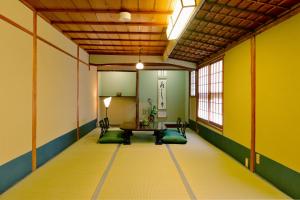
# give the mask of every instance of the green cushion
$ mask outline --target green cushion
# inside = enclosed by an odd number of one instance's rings
[[[108,131],[97,141],[100,143],[123,143],[124,141],[123,135],[123,131]]]
[[[185,144],[187,143],[187,139],[181,135],[181,134],[174,130],[166,130],[165,132],[164,130],[164,135],[162,139],[163,142],[169,144]]]

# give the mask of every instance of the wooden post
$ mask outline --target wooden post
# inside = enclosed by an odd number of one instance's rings
[[[197,65],[195,72],[195,88],[196,86],[195,90],[196,104],[196,117],[195,119],[197,123],[198,115],[199,99],[199,76],[198,78],[199,72],[199,68]]]
[[[250,165],[250,170],[253,172],[255,172],[255,152],[256,132],[256,39],[254,35],[252,38],[251,36],[251,146]]]
[[[36,141],[37,121],[37,13],[35,10],[33,13],[33,55],[32,60],[33,58],[32,73],[32,171],[34,171],[35,170],[37,166],[36,157],[37,157],[36,152]]]
[[[139,70],[137,70],[136,73],[136,124],[138,127],[139,119]]]
[[[79,46],[77,46],[77,106],[76,111],[77,109],[76,116],[77,132],[77,140],[81,139],[80,138],[79,122]]]
[[[96,105],[97,103],[96,108],[96,112],[97,124],[99,120],[98,112],[99,106],[99,90],[98,92],[99,88],[98,83],[99,85],[98,80],[98,72],[96,69],[96,74],[97,72],[96,77],[96,91],[97,89],[96,94]]]

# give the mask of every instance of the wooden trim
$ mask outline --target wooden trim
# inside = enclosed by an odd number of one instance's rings
[[[74,33],[78,33],[95,34],[108,34],[113,35],[111,34],[126,35],[161,35],[166,33],[165,31],[155,32],[138,32],[122,31],[88,31],[84,30],[86,31],[80,30],[62,30],[63,33],[69,33],[67,34]]]
[[[137,70],[136,73],[136,125],[138,125],[139,121],[139,70]]]
[[[121,25],[128,26],[154,26],[165,27],[169,24],[165,23],[159,22],[122,22],[104,21],[67,21],[53,20],[52,22],[51,20],[51,24],[60,24],[77,25],[104,25],[117,26]]]
[[[196,97],[196,119],[195,119],[197,122],[198,116],[199,100],[199,69],[194,70],[196,71],[195,77],[196,81],[195,79],[196,89],[195,93]]]
[[[169,41],[165,39],[161,39],[157,40],[156,39],[152,40],[148,40],[140,39],[142,40],[132,39],[118,39],[102,38],[86,38],[88,37],[82,38],[84,37],[74,38],[72,36],[71,40],[76,40],[80,41],[84,40],[91,41],[122,41],[137,42],[167,42]]]
[[[96,107],[96,115],[97,123],[98,125],[99,117],[98,113],[99,107],[99,90],[98,75],[98,71],[96,71],[96,91],[97,89],[96,94],[96,104],[97,102]]]
[[[138,70],[134,69],[130,70],[130,69],[123,70],[121,69],[99,69],[96,71],[105,72],[135,72]],[[144,71],[155,71],[159,70],[172,71],[189,71],[185,69],[171,69],[163,68],[147,69],[145,66],[143,70]]]
[[[77,46],[77,74],[76,72],[77,76],[77,94],[76,105],[77,103],[76,108],[76,117],[77,133],[77,140],[81,139],[80,138],[79,122],[79,46]]]
[[[250,164],[250,170],[253,172],[255,172],[255,159],[256,143],[255,145],[256,139],[256,39],[254,35],[251,39],[251,145]]]
[[[169,63],[164,63],[148,62],[143,62],[144,66],[169,66],[176,67],[189,70],[195,70],[195,69],[187,67],[180,65]],[[98,66],[102,67],[100,66],[134,66],[137,64],[135,63],[104,63],[102,64],[90,63],[90,65]]]
[[[219,131],[223,134],[223,126],[221,126],[217,124],[210,121],[205,120],[201,118],[197,117],[197,120],[195,121],[200,122],[206,125]]]
[[[37,8],[37,11],[40,12],[54,12],[59,13],[57,12],[75,13],[108,13],[117,14],[121,12],[129,12],[132,14],[149,14],[154,15],[152,14],[163,15],[170,15],[174,12],[172,10],[166,11],[156,11],[146,10],[142,10],[120,9],[85,9],[59,8]]]
[[[32,171],[35,171],[37,167],[37,160],[36,145],[37,125],[37,12],[34,11],[33,14],[33,40],[33,50],[32,62],[33,60],[32,67]]]
[[[0,19],[1,19],[6,22],[21,30],[26,33],[32,36],[33,36],[34,33],[27,29],[10,19],[2,15],[0,15]],[[50,46],[75,59],[77,59],[77,57],[72,55],[72,54],[69,53],[59,47],[48,41],[40,36],[36,35],[37,39],[41,41],[42,41]],[[81,60],[78,60],[82,63],[86,65],[88,65],[89,64]],[[34,14],[34,11],[33,12]]]
[[[223,65],[224,63],[224,59],[225,55],[223,52],[222,54],[212,58],[204,62],[203,62],[199,65],[198,66],[199,69],[208,65],[213,64],[211,63],[217,62],[221,60],[223,60]]]
[[[107,47],[137,47],[141,48],[146,47],[166,47],[166,45],[137,45],[125,44],[127,45],[119,44],[96,44],[82,43],[77,44],[80,46],[89,46],[104,47],[104,46]]]
[[[203,119],[198,116],[198,108],[199,95],[199,91],[197,91],[198,96],[197,97],[197,110],[196,121],[200,121],[205,124],[222,132],[223,135],[224,123],[224,57],[219,57],[215,59],[204,65],[200,67],[198,67],[198,73],[200,69],[207,66],[208,66],[208,120]],[[220,61],[222,61],[222,79],[223,77],[222,84],[222,121],[222,125],[217,124],[211,121],[210,118],[210,112],[211,106],[210,108],[211,91],[211,87],[210,89],[211,83],[211,65],[215,63]],[[197,88],[199,87],[198,85]]]
[[[104,52],[97,52],[92,51],[88,52],[89,54],[96,55],[138,55],[140,54],[138,52],[134,52],[130,53],[126,52],[122,53],[123,52],[108,52],[102,51]],[[164,54],[160,53],[142,53],[139,55],[153,56],[161,56]]]
[[[20,25],[12,20],[6,17],[1,14],[0,15],[0,19],[1,19],[6,22],[21,30],[26,33],[32,36],[33,36],[33,32],[32,32],[24,27]]]

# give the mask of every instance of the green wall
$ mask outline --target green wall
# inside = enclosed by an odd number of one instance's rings
[[[99,72],[98,74],[99,92],[99,96],[116,96],[117,91],[118,92],[122,92],[122,96],[135,96],[136,94],[136,73],[134,72]]]
[[[183,119],[187,120],[188,112],[188,90],[185,89],[188,88],[188,72],[184,71],[167,71],[167,118],[159,119],[161,121],[165,121],[172,122],[176,121],[177,117],[181,117]],[[157,92],[158,84],[157,86],[158,75],[158,71],[149,71],[145,70],[139,72],[139,84],[140,116],[140,121],[147,116],[146,110],[150,107],[147,101],[148,98],[152,98],[153,105],[157,105]]]

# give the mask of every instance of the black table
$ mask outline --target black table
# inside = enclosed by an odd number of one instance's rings
[[[163,135],[163,131],[166,130],[166,127],[164,123],[162,122],[153,122],[148,125],[149,126],[144,126],[139,124],[133,123],[123,123],[120,127],[120,129],[124,130],[124,144],[128,145],[131,144],[130,138],[133,134],[132,131],[154,131],[154,134],[152,134],[156,137],[155,144],[159,145],[163,144],[161,140]]]

